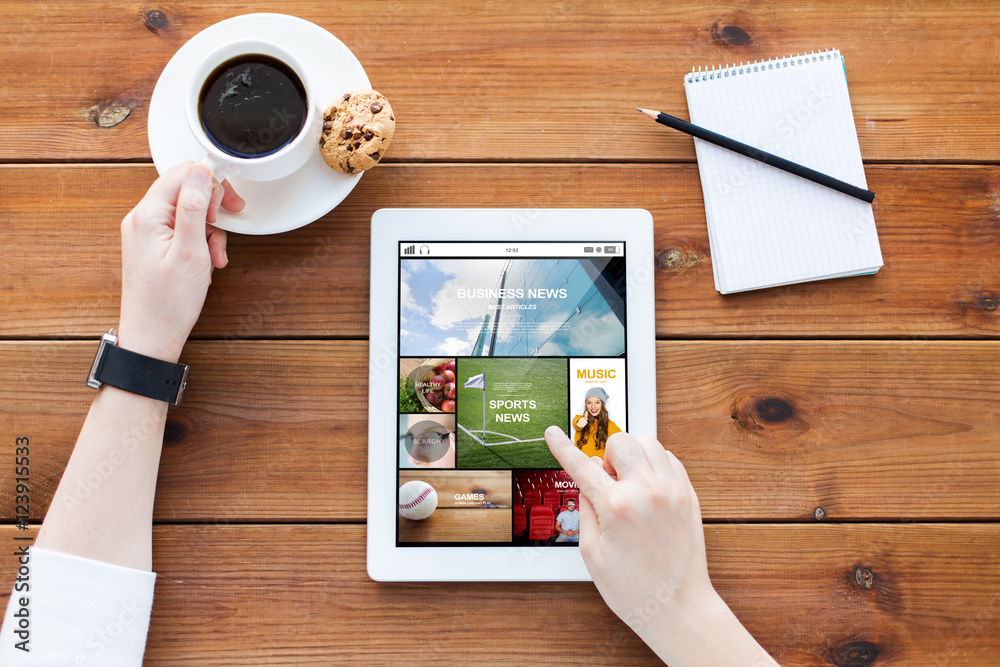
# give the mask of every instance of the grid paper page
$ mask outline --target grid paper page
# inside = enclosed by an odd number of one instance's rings
[[[701,140],[694,139],[705,202],[716,289],[725,293],[873,272],[883,265],[871,204],[862,201]],[[684,77],[691,122],[860,187],[867,187],[841,56],[837,50],[717,70],[712,78],[704,71]]]

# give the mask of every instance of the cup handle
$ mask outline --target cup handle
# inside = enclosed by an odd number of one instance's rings
[[[210,154],[207,154],[202,158],[201,163],[205,164],[210,170],[213,176],[218,182],[222,182],[231,175],[234,175],[229,164]]]

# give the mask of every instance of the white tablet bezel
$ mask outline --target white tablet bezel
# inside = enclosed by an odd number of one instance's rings
[[[597,240],[620,241],[626,243],[626,344],[628,352],[628,430],[635,434],[656,433],[654,273],[652,215],[643,209],[380,209],[373,214],[371,225],[371,272],[367,564],[369,576],[376,581],[590,581],[589,574],[577,548],[516,546],[396,547],[398,369],[397,339],[398,333],[399,243],[418,241],[537,241],[560,242]]]

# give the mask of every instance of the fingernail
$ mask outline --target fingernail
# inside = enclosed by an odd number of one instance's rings
[[[189,171],[189,181],[194,184],[199,185],[203,185],[208,183],[211,177],[208,171],[204,167],[196,166]]]
[[[228,254],[226,250],[224,250],[224,258],[227,265],[229,261],[228,257]]]

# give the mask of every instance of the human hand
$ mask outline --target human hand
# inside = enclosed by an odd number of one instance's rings
[[[578,428],[583,429],[581,428],[585,428],[588,422],[588,416],[585,414],[578,420],[576,424]]]
[[[172,168],[154,182],[144,197],[122,220],[122,260],[123,274],[121,311],[119,323],[119,342],[124,348],[167,361],[176,362],[204,304],[213,269],[226,267],[226,232],[207,224],[215,221],[219,206],[234,212],[242,210],[244,203],[227,182],[223,184],[214,183],[210,172],[204,165],[187,162]]]
[[[775,664],[745,630],[713,588],[708,573],[703,528],[698,500],[683,465],[652,436],[632,437],[622,431],[608,438],[604,460],[584,455],[557,426],[548,427],[544,437],[553,454],[580,489],[580,551],[597,588],[610,608],[670,665],[728,665],[748,657],[765,661],[758,664]]]
[[[634,438],[622,432],[609,437],[603,462],[587,457],[555,426],[545,432],[546,441],[555,457],[576,482],[581,492],[581,551],[598,588],[613,611],[624,619],[649,598],[651,586],[664,585],[674,608],[686,598],[714,593],[708,576],[702,525],[697,498],[681,463],[650,436]]]

